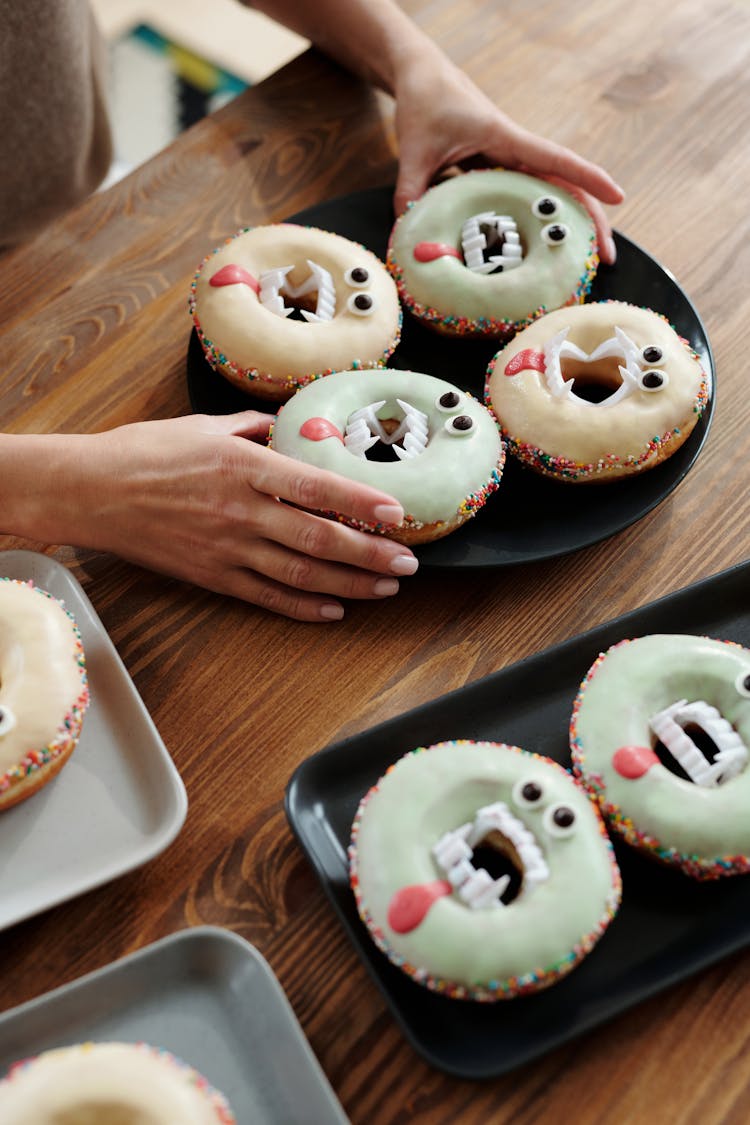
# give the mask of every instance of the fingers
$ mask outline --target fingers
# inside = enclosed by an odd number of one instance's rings
[[[396,577],[378,576],[335,564],[310,558],[267,541],[255,544],[253,569],[237,568],[226,574],[222,584],[225,592],[278,614],[302,621],[320,622],[341,620],[346,612],[338,598],[375,600],[393,596],[398,592],[399,583]]]
[[[512,135],[512,149],[517,162],[533,173],[550,179],[556,177],[582,189],[606,204],[617,204],[623,201],[624,192],[609,174],[597,164],[587,160],[571,150],[525,130],[517,130]],[[508,139],[504,139],[506,160]],[[502,162],[502,155],[497,158]]]
[[[300,462],[269,449],[254,452],[263,454],[254,457],[250,483],[253,488],[270,496],[280,498],[305,509],[326,512],[338,512],[368,524],[380,524],[398,526],[404,519],[403,508],[393,497],[369,486],[352,481],[325,470]]]

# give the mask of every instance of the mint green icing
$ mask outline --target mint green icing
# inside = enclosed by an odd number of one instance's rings
[[[522,321],[542,307],[549,311],[578,298],[593,265],[595,238],[593,222],[585,207],[560,187],[521,173],[501,170],[485,170],[454,177],[430,189],[399,218],[394,229],[389,250],[389,264],[401,272],[404,288],[417,304],[457,318]],[[524,253],[521,266],[489,276],[473,272],[458,258],[445,256],[426,263],[415,260],[413,249],[420,242],[440,242],[460,250],[462,224],[473,215],[490,211],[509,214],[516,222]],[[535,201],[544,196],[552,196],[561,204],[554,217],[537,216],[531,209]],[[552,223],[565,225],[569,230],[565,241],[552,246],[542,238],[541,231]]]
[[[603,802],[632,824],[633,831],[655,839],[662,849],[673,849],[681,855],[713,861],[721,857],[750,856],[750,768],[714,787],[705,787],[680,777],[664,765],[656,762],[643,776],[631,779],[621,776],[612,765],[613,754],[622,746],[654,747],[658,741],[649,727],[649,718],[680,700],[702,701],[716,708],[746,745],[750,747],[750,691],[745,693],[737,686],[750,672],[750,651],[737,645],[692,635],[654,634],[618,644],[597,661],[581,688],[572,727],[572,749],[582,775],[600,795]]]
[[[557,975],[575,963],[572,952],[595,941],[618,905],[619,877],[596,805],[565,769],[550,760],[502,744],[460,741],[443,743],[408,755],[397,762],[362,803],[353,841],[352,869],[358,879],[360,908],[390,956],[444,980],[473,989],[554,969]],[[431,851],[443,834],[475,819],[479,809],[502,801],[535,837],[549,871],[548,877],[530,888],[523,883],[518,897],[507,905],[471,908],[456,891],[435,901],[420,924],[409,933],[395,933],[386,922],[390,902],[401,888],[445,878]],[[554,838],[543,825],[545,810],[561,804],[575,811],[575,827],[566,838]],[[515,784],[529,779],[540,784],[543,796],[534,808],[520,807],[512,795]]]
[[[385,368],[371,371],[336,372],[301,389],[285,404],[274,424],[271,447],[284,454],[387,492],[400,501],[407,515],[424,524],[452,520],[468,496],[482,490],[502,463],[502,446],[497,424],[488,410],[479,402],[449,383],[426,374]],[[335,436],[315,441],[302,436],[299,430],[307,420],[318,417],[326,419],[344,434],[349,417],[366,405],[386,399],[377,416],[383,419],[404,414],[396,400],[402,399],[428,416],[428,438],[425,450],[409,460],[378,462],[356,456]],[[474,424],[469,433],[449,433],[444,423],[459,415],[469,415]],[[448,391],[458,393],[459,404],[449,411],[438,409],[437,400]]]

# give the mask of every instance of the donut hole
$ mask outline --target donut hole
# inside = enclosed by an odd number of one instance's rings
[[[302,321],[308,323],[307,319],[302,315],[303,310],[312,313],[316,313],[318,295],[316,291],[312,291],[300,296],[289,296],[283,288],[280,292],[284,299],[285,306],[293,310],[286,319]]]
[[[512,843],[499,832],[494,831],[489,833],[474,845],[471,863],[476,870],[484,868],[493,880],[509,875],[509,883],[500,900],[507,905],[517,898],[522,886],[524,870],[523,865]]]
[[[622,360],[614,357],[599,360],[593,364],[571,357],[560,357],[561,374],[564,381],[573,383],[573,394],[584,400],[595,404],[603,402],[618,390],[622,382],[619,366]]]
[[[500,231],[495,223],[485,221],[479,223],[479,230],[485,241],[485,246],[482,251],[482,259],[485,263],[489,263],[491,257],[501,255],[503,248],[507,241],[504,233]],[[493,269],[486,271],[486,275],[502,273],[504,268],[502,263],[493,263]],[[520,244],[523,258],[526,254],[526,247],[519,235]],[[464,265],[468,265],[465,253],[463,257]]]
[[[685,733],[711,765],[720,750],[710,735],[700,725],[689,723],[684,726]],[[661,741],[658,739],[653,749],[661,764],[676,776],[693,784],[693,780],[687,772]],[[716,783],[721,784],[722,779],[720,775]]]

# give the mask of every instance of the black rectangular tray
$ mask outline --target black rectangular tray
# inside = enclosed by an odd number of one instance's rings
[[[324,749],[301,764],[286,787],[287,818],[356,949],[387,1000],[406,1037],[431,1065],[457,1076],[476,1079],[496,1077],[589,1030],[657,992],[750,943],[750,880],[740,877],[699,884],[616,843],[623,879],[623,902],[619,914],[591,955],[565,979],[539,994],[490,1004],[450,1000],[415,984],[378,951],[358,917],[348,882],[346,850],[358,800],[395,760],[417,746],[455,738],[486,739],[515,744],[569,765],[568,722],[578,686],[599,652],[623,638],[660,632],[705,635],[750,646],[750,560],[634,611],[369,730]]]

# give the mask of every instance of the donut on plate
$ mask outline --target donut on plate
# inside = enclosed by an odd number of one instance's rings
[[[194,1069],[166,1051],[143,1044],[108,1042],[83,1044],[53,1049],[16,1064],[0,1084],[0,1119],[4,1125],[91,1125],[109,1122],[126,1125],[235,1125],[236,1119],[225,1097]]]
[[[376,945],[414,981],[450,997],[486,1001],[503,1000],[549,987],[574,968],[592,949],[618,909],[622,885],[611,845],[595,802],[564,768],[551,760],[506,744],[457,740],[419,748],[398,760],[361,800],[353,825],[350,849],[350,879],[360,915]]]
[[[710,383],[696,354],[659,313],[622,302],[606,301],[553,311],[517,335],[489,364],[485,399],[499,421],[510,452],[541,474],[568,481],[607,481],[652,468],[673,454],[689,436],[707,404]]]
[[[635,848],[696,878],[707,879],[750,872],[750,769],[747,762],[750,743],[750,652],[739,645],[692,635],[655,634],[620,642],[598,656],[583,681],[575,702],[569,729],[575,771],[599,801],[610,827]]]
[[[443,181],[407,207],[393,227],[386,262],[397,282],[401,300],[414,316],[436,330],[453,335],[508,336],[547,311],[582,300],[589,291],[598,263],[595,229],[588,211],[564,189],[522,173],[496,169],[471,172]]]
[[[0,577],[0,811],[30,796],[60,771],[76,745],[89,699],[84,652],[79,630],[72,616],[55,597],[29,582]]]
[[[337,372],[302,389],[280,410],[270,437],[272,447],[279,452],[389,493],[401,503],[407,516],[400,527],[372,526],[346,520],[355,526],[385,534],[405,544],[423,543],[449,534],[476,513],[499,483],[505,455],[495,419],[482,404],[451,384],[425,374],[386,368],[367,372]]]
[[[254,396],[283,401],[298,388],[332,371],[383,366],[400,339],[401,315],[396,288],[381,261],[368,250],[338,234],[285,222],[243,230],[204,259],[194,278],[189,301],[191,314],[208,363],[236,386]]]

